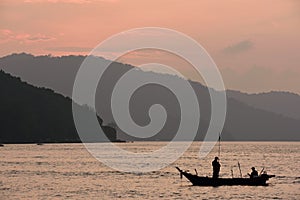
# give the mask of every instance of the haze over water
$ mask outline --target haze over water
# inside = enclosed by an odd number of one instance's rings
[[[269,174],[276,174],[276,177],[269,180],[270,185],[266,187],[240,186],[203,187],[192,186],[185,178],[181,180],[175,166],[194,173],[195,167],[200,175],[211,176],[212,172],[211,163],[218,150],[218,145],[203,161],[198,158],[200,143],[196,141],[191,147],[178,161],[159,171],[141,174],[119,172],[104,165],[89,154],[82,144],[47,144],[40,146],[32,144],[24,145],[6,145],[0,149],[0,199],[101,199],[218,199],[300,199],[300,176],[299,172],[300,156],[300,142],[222,142],[220,160],[221,166],[220,177],[231,177],[231,167],[233,167],[234,177],[239,177],[237,162],[241,164],[242,173],[245,177],[253,165],[260,171],[263,166]],[[153,151],[166,144],[165,142],[137,142],[117,144],[127,150],[135,152],[146,151]]]

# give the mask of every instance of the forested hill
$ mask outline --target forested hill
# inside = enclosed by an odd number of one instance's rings
[[[0,101],[0,143],[33,143],[56,142],[80,142],[73,120],[72,111],[72,102],[70,98],[60,95],[49,89],[35,87],[24,82],[19,78],[14,77],[0,70],[0,92],[1,96]],[[106,134],[110,140],[116,140],[116,134],[111,127]],[[89,113],[88,108],[82,107],[82,109],[86,109]]]

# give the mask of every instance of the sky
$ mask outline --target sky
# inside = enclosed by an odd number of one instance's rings
[[[143,27],[161,27],[173,29],[188,35],[204,47],[211,56],[219,68],[222,75],[227,89],[233,89],[251,93],[266,92],[273,90],[288,91],[300,94],[300,1],[296,0],[228,0],[224,1],[210,0],[205,1],[197,0],[193,1],[175,0],[153,0],[149,1],[133,0],[122,1],[118,0],[1,0],[0,5],[0,57],[14,53],[26,52],[36,55],[50,54],[55,56],[87,54],[102,41],[115,34],[129,29]],[[153,52],[148,53],[142,52],[134,52],[123,57],[120,61],[136,65],[140,64],[140,60],[147,61],[149,56],[153,58]],[[200,77],[194,77],[194,72],[189,66],[173,60],[187,78],[196,80]],[[156,58],[168,60],[168,56],[163,52],[156,52]],[[107,57],[115,52],[106,52]]]

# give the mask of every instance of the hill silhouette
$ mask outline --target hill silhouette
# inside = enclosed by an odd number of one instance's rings
[[[249,94],[230,90],[226,92],[228,96],[237,100],[245,103],[253,107],[272,112],[283,115],[287,117],[293,118],[299,120],[300,120],[300,96],[294,93],[289,92],[285,92],[273,91],[264,93],[254,94]]]
[[[266,101],[260,98],[261,94],[245,94],[238,91],[228,91],[227,95],[228,103],[228,107],[227,116],[224,129],[222,133],[222,140],[264,140],[291,141],[300,140],[300,121],[297,114],[290,111],[294,106],[295,110],[300,107],[297,99],[300,99],[299,95],[282,92],[275,93],[281,95],[280,101],[274,98],[272,93],[267,93],[262,96],[267,96]],[[77,72],[85,56],[64,56],[60,57],[42,56],[35,56],[23,53],[21,54],[13,54],[0,59],[0,67],[6,71],[20,77],[30,83],[37,86],[50,88],[59,93],[71,97],[74,80]],[[178,128],[180,121],[180,111],[176,99],[166,88],[153,84],[149,84],[136,92],[132,98],[129,105],[132,117],[135,122],[140,125],[147,125],[150,119],[148,115],[149,107],[154,104],[160,104],[165,107],[168,117],[164,127],[159,133],[146,140],[168,140],[172,139]],[[150,76],[171,81],[177,81],[178,77],[172,75],[153,73],[155,72],[145,72],[133,66],[115,62],[113,62],[100,81],[97,89],[96,98],[96,109],[98,114],[103,117],[105,124],[110,123],[115,124],[110,105],[112,92],[116,83],[123,74],[133,69],[142,76]],[[202,140],[207,129],[210,118],[210,100],[208,89],[200,83],[191,80],[190,82],[195,91],[199,101],[201,113],[200,127],[196,139]],[[130,136],[129,134],[123,132],[116,127],[118,130],[118,138],[128,140],[145,140]],[[96,58],[100,67],[109,61],[102,58]],[[292,98],[294,103],[286,103]]]
[[[44,88],[38,88],[21,81],[21,79],[19,78],[14,77],[0,70],[0,92],[1,96],[0,101],[0,134],[0,143],[34,143],[57,142],[81,142],[73,122],[72,109],[72,102],[70,98],[56,93],[53,90]],[[108,138],[112,141],[116,141],[116,131],[109,127],[103,126],[105,132]],[[92,112],[88,107],[76,105],[74,105],[86,112]],[[102,124],[102,119],[98,116],[99,123]]]

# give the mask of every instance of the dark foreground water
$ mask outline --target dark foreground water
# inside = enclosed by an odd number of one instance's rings
[[[6,145],[0,148],[0,199],[101,199],[216,199],[300,199],[300,142],[223,142],[221,157],[221,177],[231,177],[231,170],[233,166],[234,176],[239,176],[239,171],[236,162],[240,162],[243,175],[250,171],[250,167],[254,166],[258,169],[265,167],[269,174],[276,174],[276,177],[269,181],[270,185],[266,187],[241,186],[201,187],[192,186],[185,178],[181,180],[178,173],[174,167],[178,166],[186,170],[194,171],[195,167],[201,175],[211,175],[211,161],[217,153],[217,147],[203,160],[198,159],[198,154],[200,143],[194,143],[190,149],[178,160],[169,166],[159,171],[141,174],[118,172],[104,165],[91,156],[82,144],[46,144],[41,146],[35,145]],[[123,148],[132,151],[152,151],[167,143],[159,142],[134,142],[136,143],[117,144]]]

